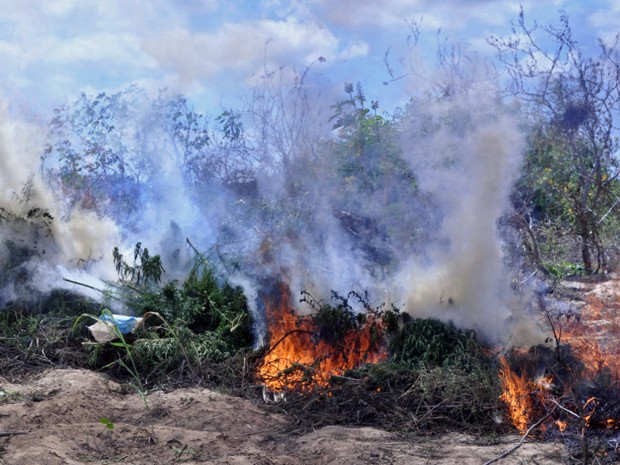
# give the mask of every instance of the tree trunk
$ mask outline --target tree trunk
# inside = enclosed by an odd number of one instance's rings
[[[589,245],[590,245],[590,231],[587,212],[583,209],[577,213],[576,218],[579,228],[579,236],[581,239],[581,253],[585,271],[588,274],[592,274],[593,270],[591,253]]]
[[[591,255],[588,242],[588,236],[587,232],[581,234],[581,248],[582,258],[585,270],[587,274],[592,274],[593,269]]]

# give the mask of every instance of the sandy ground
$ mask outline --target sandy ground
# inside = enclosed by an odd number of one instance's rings
[[[12,384],[0,377],[0,463],[10,465],[145,464],[316,465],[395,464],[481,464],[496,457],[519,441],[518,435],[496,438],[493,442],[460,434],[405,440],[394,434],[371,428],[327,427],[302,435],[292,433],[284,416],[264,411],[261,406],[244,399],[228,396],[203,388],[179,389],[169,392],[154,392],[147,397],[148,409],[137,394],[99,374],[83,370],[51,370],[24,384]],[[527,442],[509,457],[498,462],[502,464],[561,464],[565,448],[560,444],[534,442]],[[99,420],[105,416],[114,424],[110,430]],[[12,432],[26,432],[17,436]]]

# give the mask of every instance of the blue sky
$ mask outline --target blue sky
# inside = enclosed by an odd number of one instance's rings
[[[383,87],[382,82],[389,78],[383,59],[387,49],[396,73],[400,73],[399,62],[407,53],[408,21],[418,21],[425,45],[420,50],[432,58],[438,29],[445,39],[466,44],[468,52],[483,58],[493,55],[485,40],[491,34],[510,35],[510,20],[516,20],[521,3],[529,19],[544,23],[558,20],[560,8],[568,13],[576,36],[582,45],[595,47],[597,35],[609,39],[620,27],[620,1],[530,0],[519,2],[491,0],[338,0],[281,1],[277,0],[233,1],[209,0],[0,0],[0,97],[12,110],[28,118],[47,118],[53,108],[85,92],[114,91],[135,83],[152,90],[165,87],[184,93],[203,106],[231,106],[252,87],[264,66],[300,71],[321,56],[327,61],[313,65],[314,79],[330,93],[338,96],[344,81],[362,81],[370,98],[394,105],[407,95],[405,82]]]

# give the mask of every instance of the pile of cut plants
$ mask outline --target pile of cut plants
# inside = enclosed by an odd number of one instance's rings
[[[434,319],[413,319],[394,308],[372,307],[367,295],[351,292],[345,298],[334,292],[331,302],[318,301],[304,291],[298,305],[303,314],[294,309],[296,324],[308,334],[308,345],[326,341],[337,348],[347,332],[360,330],[372,320],[373,349],[382,355],[376,363],[365,363],[329,374],[321,384],[313,383],[313,364],[298,363],[286,370],[308,373],[272,393],[257,370],[277,341],[271,339],[262,347],[254,347],[254,322],[243,290],[232,285],[198,252],[184,281],[162,282],[163,268],[159,256],[150,254],[141,244],[137,244],[130,265],[115,248],[114,258],[119,276],[118,282],[102,284],[100,301],[91,300],[75,291],[59,290],[27,300],[10,302],[0,314],[0,329],[3,339],[0,375],[13,379],[48,368],[86,368],[101,372],[146,392],[185,386],[206,386],[254,399],[267,409],[286,412],[296,428],[304,430],[332,424],[375,426],[394,431],[422,432],[443,430],[498,431],[507,427],[494,421],[503,408],[499,398],[498,365],[474,333]],[[142,320],[134,330],[103,344],[95,341],[87,327],[114,313],[109,309],[118,307]],[[362,305],[362,312],[353,309],[351,299]]]

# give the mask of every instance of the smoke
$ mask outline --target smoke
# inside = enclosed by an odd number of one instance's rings
[[[509,196],[520,171],[524,140],[517,120],[485,89],[477,88],[461,94],[457,99],[419,105],[410,120],[409,130],[404,140],[406,156],[418,178],[421,188],[432,196],[441,212],[442,219],[437,235],[440,240],[429,246],[424,260],[408,259],[397,276],[405,295],[405,310],[412,315],[450,320],[459,326],[475,328],[485,337],[497,342],[513,339],[540,338],[538,329],[527,317],[524,304],[511,288],[511,270],[507,269],[505,261],[506,247],[498,231],[498,221],[510,210]]]
[[[216,124],[210,127],[210,144],[200,146],[200,130],[190,124],[187,138],[179,139],[174,132],[182,120],[165,121],[166,115],[189,110],[183,100],[155,100],[133,88],[109,100],[123,110],[109,123],[115,130],[113,139],[102,137],[97,144],[108,144],[125,158],[122,172],[109,174],[88,204],[79,195],[70,202],[61,197],[82,192],[69,185],[51,190],[39,174],[44,130],[11,121],[4,110],[1,127],[3,208],[28,220],[0,230],[2,242],[19,237],[29,249],[22,267],[31,278],[30,285],[44,291],[68,285],[62,277],[100,288],[100,279],[115,280],[110,250],[117,245],[127,254],[138,241],[162,258],[167,280],[184,278],[196,249],[236,285],[243,287],[257,325],[257,341],[261,341],[266,331],[259,291],[272,288],[275,281],[285,281],[294,293],[306,290],[319,300],[330,300],[332,290],[344,296],[350,291],[367,292],[372,303],[392,303],[413,316],[432,317],[474,329],[494,342],[536,335],[520,299],[511,288],[510,273],[506,268],[504,243],[498,233],[498,221],[510,209],[509,196],[519,172],[524,143],[516,121],[488,89],[473,89],[445,99],[426,95],[414,98],[399,121],[386,120],[376,127],[363,148],[354,146],[360,136],[354,123],[335,132],[326,123],[331,115],[324,112],[334,98],[319,95],[307,71],[302,78],[284,72],[255,90],[243,109],[246,136],[236,140],[217,134]],[[18,292],[10,282],[4,282],[4,301]],[[57,173],[61,159],[48,161],[48,173]],[[345,122],[365,113],[351,111],[338,116]],[[34,207],[50,215],[27,217]],[[73,148],[88,152],[76,138]]]
[[[21,121],[10,114],[7,102],[0,102],[0,109],[0,228],[0,261],[4,269],[0,281],[0,305],[12,299],[33,297],[32,290],[44,291],[70,287],[61,277],[93,281],[92,275],[104,278],[111,276],[102,262],[118,234],[118,228],[109,218],[101,218],[91,212],[75,211],[69,216],[63,218],[65,211],[62,201],[56,198],[40,176],[40,155],[45,132],[38,126]],[[87,265],[91,274],[84,273]]]
[[[345,295],[349,290],[368,291],[372,301],[393,303],[411,315],[449,320],[462,327],[473,327],[484,337],[495,342],[508,340],[539,341],[540,333],[527,312],[527,296],[517,295],[511,286],[512,272],[506,265],[507,246],[498,232],[498,222],[511,209],[509,196],[518,177],[525,145],[518,119],[498,100],[493,86],[459,86],[453,79],[443,87],[452,89],[453,97],[420,93],[406,109],[399,149],[389,155],[387,145],[367,146],[359,153],[342,157],[338,143],[324,145],[317,156],[316,149],[300,144],[294,146],[293,157],[287,168],[277,172],[279,178],[260,183],[260,197],[272,200],[280,210],[279,220],[270,231],[264,233],[260,264],[270,278],[287,280],[293,290],[307,290],[317,299],[329,300],[331,289]],[[392,154],[403,158],[415,177],[416,189],[412,187],[402,167],[397,175],[389,172]],[[318,131],[306,140],[330,137]],[[392,133],[376,137],[395,137]],[[379,185],[372,185],[375,175]]]
[[[373,301],[393,303],[413,316],[438,318],[465,327],[475,328],[484,338],[494,341],[541,341],[541,333],[527,313],[529,296],[517,295],[511,286],[513,271],[507,268],[507,248],[498,231],[499,220],[510,211],[509,196],[519,175],[525,141],[517,119],[497,100],[493,89],[473,87],[453,98],[419,97],[409,106],[400,143],[403,157],[415,176],[417,189],[396,176],[383,176],[381,186],[367,187],[374,162],[386,170],[387,155],[366,147],[368,153],[357,155],[364,165],[343,183],[342,177],[333,180],[328,173],[343,172],[343,164],[336,161],[338,145],[332,145],[322,158],[313,157],[308,147],[296,146],[294,169],[281,173],[286,179],[295,178],[294,187],[284,181],[260,184],[264,198],[285,199],[281,220],[263,243],[263,252],[269,258],[262,261],[272,279],[285,279],[293,290],[307,290],[318,299],[329,300],[331,289],[345,295],[349,290],[368,291]]]

